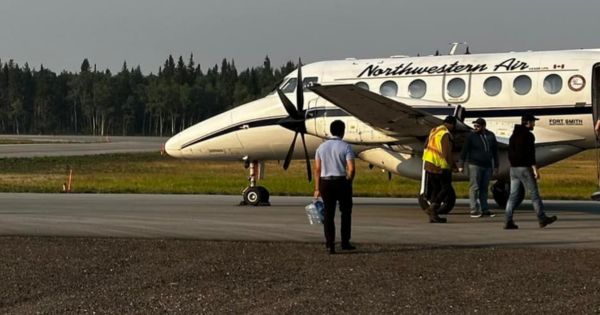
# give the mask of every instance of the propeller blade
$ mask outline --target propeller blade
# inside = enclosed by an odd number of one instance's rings
[[[289,116],[295,118],[299,116],[300,116],[294,105],[280,89],[277,89],[277,92],[281,101]]]
[[[388,181],[391,181],[392,179],[392,173],[390,172],[388,172]]]
[[[308,181],[311,182],[312,180],[312,173],[309,155],[308,156],[308,152],[305,141],[305,137],[303,133],[300,133],[303,146],[305,155],[307,172]]]
[[[285,171],[286,170],[287,170],[290,164],[294,150],[295,146],[295,144],[298,134],[298,132],[295,133],[295,134],[291,145],[285,159],[283,167]]]
[[[303,95],[303,91],[304,87],[303,85],[302,70],[301,72],[302,65],[300,57],[299,59],[298,68],[297,89],[296,93],[297,99],[297,105],[298,111],[299,113],[303,111],[304,100]]]

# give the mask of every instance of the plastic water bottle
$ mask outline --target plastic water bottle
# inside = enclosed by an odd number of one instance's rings
[[[305,208],[306,213],[308,218],[311,225],[322,224],[323,222],[323,203],[320,201],[314,201],[307,205]]]
[[[314,221],[314,216],[313,214],[316,209],[315,203],[312,202],[306,206],[305,209],[309,222],[312,225],[316,224],[315,219]]]

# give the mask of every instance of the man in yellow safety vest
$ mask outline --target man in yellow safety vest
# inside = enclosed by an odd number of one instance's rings
[[[444,120],[443,124],[431,130],[423,154],[424,168],[427,174],[429,188],[432,192],[430,200],[430,204],[426,211],[429,217],[430,223],[446,223],[446,219],[439,217],[438,212],[440,205],[445,199],[452,189],[451,182],[452,170],[456,168],[452,153],[453,138],[451,131],[456,127],[456,118],[452,116],[447,116]]]

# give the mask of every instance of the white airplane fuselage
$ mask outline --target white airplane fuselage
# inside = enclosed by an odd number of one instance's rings
[[[465,109],[465,124],[469,125],[477,116],[487,119],[487,128],[495,133],[499,140],[508,139],[523,113],[528,112],[540,118],[536,125],[536,153],[539,166],[548,165],[587,149],[594,148],[596,143],[594,126],[600,106],[600,49],[580,50],[409,57],[354,60],[322,61],[302,66],[303,82],[314,82],[321,85],[340,84],[354,84],[397,101],[425,111],[441,118],[453,114],[458,105]],[[263,98],[240,106],[194,125],[169,139],[165,146],[166,152],[171,156],[188,159],[241,161],[246,160],[284,160],[295,133],[277,123],[288,115],[276,92]],[[421,177],[421,156],[424,138],[390,136],[350,115],[318,95],[305,88],[304,99],[306,114],[307,147],[311,158],[320,143],[329,136],[329,124],[339,118],[346,123],[345,140],[351,143],[360,159],[391,172],[417,179]],[[280,88],[293,102],[296,98],[293,81],[298,76],[295,70],[285,78]],[[507,176],[508,164],[505,150],[500,150],[501,176]],[[297,142],[293,158],[300,159],[304,158],[301,142]]]

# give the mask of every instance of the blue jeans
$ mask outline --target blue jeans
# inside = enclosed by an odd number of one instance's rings
[[[485,212],[489,211],[488,198],[488,187],[489,183],[492,173],[492,168],[488,167],[482,167],[472,164],[468,164],[470,182],[469,186],[470,208],[472,210],[480,210],[481,212]],[[479,202],[479,208],[478,205],[478,200]]]
[[[518,201],[519,190],[522,184],[530,194],[534,209],[539,220],[545,217],[544,207],[538,189],[537,181],[534,177],[532,167],[510,167],[510,173],[511,182],[510,187],[510,194],[505,210],[507,222],[513,220],[513,211],[515,206]]]

